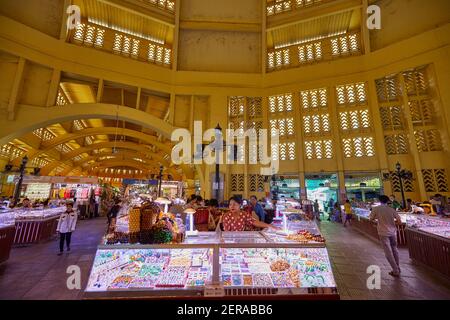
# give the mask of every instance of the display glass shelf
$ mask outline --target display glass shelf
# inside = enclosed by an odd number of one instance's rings
[[[326,288],[332,288],[336,286],[327,252],[325,248],[224,248],[220,250],[221,282],[225,287],[281,288],[313,288],[317,287]]]
[[[450,219],[446,219],[437,217],[431,217],[423,215],[408,215],[407,220],[407,226],[412,229],[414,229],[436,236],[442,237],[450,240]]]
[[[173,248],[155,249],[99,249],[96,254],[92,270],[87,285],[86,292],[112,291],[123,290],[144,290],[185,289],[203,287],[212,281],[212,248],[177,249]]]
[[[13,212],[9,210],[5,210],[1,212],[0,213],[0,228],[8,227],[16,225],[15,224],[15,216]]]
[[[25,220],[35,220],[51,218],[61,215],[66,209],[65,205],[61,207],[44,209],[14,209],[13,211],[15,218],[16,221]]]

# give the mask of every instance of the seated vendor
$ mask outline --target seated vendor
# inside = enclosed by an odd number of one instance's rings
[[[436,213],[434,210],[432,204],[428,202],[425,202],[421,204],[422,209],[423,207],[424,213],[425,214],[430,215],[435,217]]]
[[[232,197],[229,201],[229,211],[223,214],[221,221],[222,221],[224,231],[246,231],[251,230],[255,227],[262,228],[272,228],[277,229],[277,228],[263,222],[257,220],[253,218],[251,213],[247,212],[241,210],[241,206],[242,202],[240,198],[236,197]]]

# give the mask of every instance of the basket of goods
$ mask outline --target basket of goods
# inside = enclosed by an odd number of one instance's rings
[[[152,243],[150,238],[151,236],[151,231],[152,227],[155,223],[159,212],[159,207],[153,202],[144,204],[141,209],[140,224],[140,231],[139,233],[140,243],[145,244]]]
[[[108,244],[125,243],[129,243],[129,236],[127,233],[121,232],[115,232],[108,234],[106,237],[106,243]]]
[[[273,272],[284,271],[289,269],[290,268],[290,264],[286,261],[282,259],[280,259],[271,263],[270,267]]]
[[[153,225],[150,231],[149,238],[149,243],[156,244],[161,244],[168,243],[172,242],[174,233],[173,235],[172,229],[170,225],[167,221],[163,220],[158,221],[155,225]]]

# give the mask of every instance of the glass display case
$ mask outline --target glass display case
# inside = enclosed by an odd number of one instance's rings
[[[256,232],[199,232],[198,236],[186,238],[184,242],[179,244],[149,245],[131,244],[99,245],[85,292],[85,298],[90,299],[101,298],[142,297],[155,298],[163,296],[180,297],[208,297],[265,296],[269,295],[294,297],[300,299],[306,296],[327,299],[335,299],[339,298],[327,251],[323,242],[308,241],[302,242],[288,240],[282,235],[266,231]]]
[[[450,220],[445,218],[433,217],[422,215],[408,215],[406,233],[408,244],[409,256],[414,260],[421,263],[434,270],[443,274],[448,277],[450,277],[450,261],[449,257],[450,247]]]
[[[15,223],[16,229],[14,239],[14,244],[22,244],[37,243],[45,241],[55,236],[59,217],[66,209],[65,205],[60,207],[44,209],[17,209],[13,210],[15,218]]]
[[[10,210],[6,210],[1,212],[0,213],[0,228],[3,228],[13,226],[15,225],[15,217],[14,213]]]
[[[408,215],[406,219],[406,223],[408,228],[416,229],[423,232],[428,233],[431,235],[442,237],[450,240],[450,220],[442,218],[436,217],[431,217],[424,215]]]
[[[12,245],[14,240],[15,228],[15,220],[14,213],[9,210],[3,210],[0,214],[0,263],[6,261],[9,257]]]
[[[39,220],[53,218],[58,217],[66,210],[66,206],[61,206],[61,207],[41,209],[42,208],[34,209],[19,208],[13,210],[15,217],[16,220]]]

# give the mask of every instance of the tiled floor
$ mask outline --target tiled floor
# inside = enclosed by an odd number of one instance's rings
[[[441,277],[426,269],[413,263],[409,258],[407,249],[400,249],[400,256],[403,276],[399,279],[395,279],[388,275],[390,268],[378,243],[367,238],[351,228],[345,228],[340,224],[323,221],[321,225],[321,230],[327,240],[327,247],[331,258],[333,269],[340,294],[342,299],[450,299],[450,281]],[[12,249],[10,260],[0,266],[0,299],[81,299],[83,290],[68,290],[66,284],[69,274],[65,273],[69,265],[78,265],[81,270],[81,288],[85,287],[96,248],[107,223],[102,217],[94,220],[80,221],[73,236],[71,253],[60,256],[56,256],[58,244],[56,240],[41,244]],[[366,285],[367,275],[366,270],[369,265],[378,265],[381,269],[381,289],[368,290]]]
[[[81,273],[81,288],[85,287],[97,246],[106,227],[106,221],[103,217],[91,220],[82,220],[78,222],[77,229],[72,236],[71,253],[65,253],[61,256],[57,256],[59,243],[56,239],[42,244],[36,244],[23,247],[12,248],[9,260],[0,265],[0,299],[77,299],[81,298],[82,290],[71,290],[67,289],[66,281],[70,274],[66,273],[67,269],[70,265],[76,265],[80,267]]]
[[[385,257],[382,249],[377,242],[366,237],[350,227],[344,228],[342,224],[322,221],[321,230],[327,241],[327,246],[341,299],[450,299],[450,281],[419,265],[410,260],[407,248],[399,248],[402,274],[401,278],[397,279],[387,274],[391,269]],[[368,290],[366,283],[369,276],[366,272],[369,265],[378,265],[381,270],[381,284],[380,289]]]

